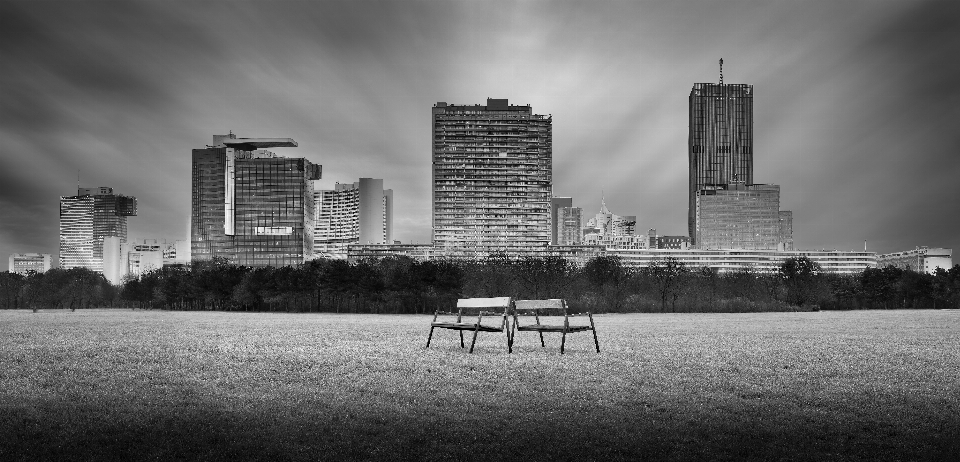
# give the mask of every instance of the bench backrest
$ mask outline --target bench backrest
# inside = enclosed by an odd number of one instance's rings
[[[545,300],[519,300],[515,301],[515,306],[516,310],[535,310],[539,311],[544,310],[557,310],[564,312],[566,307],[563,299],[547,299]]]
[[[508,308],[511,304],[511,297],[495,297],[493,298],[478,298],[458,299],[457,306],[459,308]]]

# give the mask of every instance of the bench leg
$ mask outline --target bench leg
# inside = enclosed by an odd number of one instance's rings
[[[539,332],[541,342],[541,346],[544,347],[545,347],[545,344],[543,334],[542,332]]]
[[[561,354],[564,354],[565,338],[566,334],[565,330],[562,334],[561,344],[560,351]]]
[[[508,354],[512,353],[512,341],[511,334],[509,329],[505,329],[506,335],[507,336]]]
[[[434,331],[434,327],[431,327],[430,332],[428,336],[428,340],[427,343],[426,348],[429,348],[432,337],[433,331]]]
[[[592,330],[595,342],[596,349],[597,353],[600,353],[600,350],[597,335],[595,329],[596,328],[592,329]]]
[[[469,353],[472,353],[474,348],[475,342],[477,337],[478,329],[474,331],[473,338],[471,344],[471,349],[470,347]],[[462,332],[461,330],[461,334],[462,336]]]
[[[461,330],[458,332],[460,333],[461,347],[461,348],[465,348],[464,343],[463,331]]]

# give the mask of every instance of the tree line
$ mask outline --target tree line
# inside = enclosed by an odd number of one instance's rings
[[[422,261],[401,257],[353,262],[342,260],[314,260],[295,267],[253,268],[232,265],[222,259],[158,269],[113,286],[100,274],[84,268],[58,269],[26,275],[0,272],[0,307],[7,309],[72,309],[98,307],[115,307],[187,310],[266,311],[369,313],[431,313],[438,308],[451,309],[458,298],[510,296],[516,299],[564,298],[574,310],[600,312],[743,312],[835,309],[960,308],[960,264],[932,275],[892,267],[872,268],[851,276],[824,273],[816,263],[804,257],[786,259],[775,273],[765,274],[745,270],[721,273],[709,268],[692,268],[673,258],[660,259],[646,268],[628,268],[616,257],[600,256],[579,267],[559,257],[513,259],[502,253],[473,261],[435,260]]]

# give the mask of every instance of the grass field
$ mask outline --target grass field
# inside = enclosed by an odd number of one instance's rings
[[[480,334],[474,355],[460,349],[455,331],[437,331],[430,349],[424,349],[430,317],[405,315],[266,314],[93,310],[89,311],[0,311],[0,460],[66,459],[379,460],[389,459],[588,460],[630,460],[634,459],[953,460],[960,458],[960,311],[880,311],[746,314],[640,314],[596,316],[602,354],[595,353],[589,332],[568,336],[566,355],[558,355],[559,336],[548,337],[545,350],[532,334],[519,334],[513,355],[508,355],[503,334]]]

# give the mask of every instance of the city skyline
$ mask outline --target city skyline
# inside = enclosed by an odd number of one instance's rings
[[[58,197],[72,194],[79,168],[83,185],[108,185],[139,199],[140,214],[130,225],[129,237],[186,238],[190,211],[190,149],[207,142],[211,133],[233,132],[261,136],[289,136],[301,142],[296,155],[324,166],[325,179],[382,178],[395,190],[395,238],[407,242],[430,242],[430,106],[438,101],[471,103],[499,97],[531,106],[554,119],[553,192],[590,211],[598,207],[602,189],[611,208],[637,217],[637,228],[682,234],[687,216],[687,99],[692,83],[719,81],[717,59],[724,58],[724,82],[754,85],[754,178],[783,187],[782,209],[792,210],[797,249],[838,248],[893,252],[921,246],[960,248],[960,218],[950,200],[960,168],[956,81],[960,67],[950,59],[958,50],[958,6],[949,2],[758,3],[752,2],[525,3],[429,2],[291,4],[281,9],[264,2],[224,8],[186,4],[134,3],[87,5],[13,2],[0,4],[0,57],[11,66],[0,78],[0,134],[4,139],[0,177],[0,255],[35,252],[57,255]],[[249,34],[227,34],[239,26]]]

